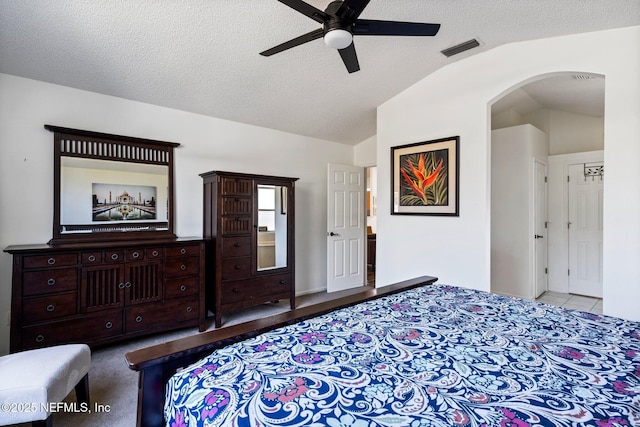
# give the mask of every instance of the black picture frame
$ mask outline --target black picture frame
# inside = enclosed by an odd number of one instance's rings
[[[391,148],[391,215],[423,215],[446,216],[459,216],[459,136],[450,137],[398,146]]]

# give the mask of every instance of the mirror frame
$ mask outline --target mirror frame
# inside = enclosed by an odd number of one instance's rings
[[[67,128],[45,124],[44,128],[54,133],[54,192],[53,235],[50,244],[135,239],[143,240],[175,238],[174,229],[174,148],[179,147],[179,143],[160,141]],[[86,232],[76,233],[64,233],[62,228],[70,226],[61,222],[61,170],[63,157],[71,157],[164,166],[168,166],[168,198],[167,203],[168,222],[135,221],[135,225],[119,223],[111,226],[106,224],[82,224],[77,226]],[[161,229],[153,229],[159,224],[163,225]]]

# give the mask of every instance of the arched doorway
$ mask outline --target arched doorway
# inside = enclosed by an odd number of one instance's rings
[[[576,259],[590,257],[589,265],[593,266],[593,257],[596,252],[602,265],[602,252],[597,250],[597,240],[586,256],[584,242],[578,248],[571,230],[569,206],[570,197],[567,177],[576,170],[577,165],[604,159],[604,76],[580,73],[558,73],[551,75],[538,76],[510,89],[491,103],[492,204],[491,263],[491,291],[529,298],[536,298],[536,282],[544,273],[548,291],[543,297],[546,302],[589,311],[602,312],[602,302],[572,295],[576,290],[570,288],[571,279],[585,274],[585,268],[575,267]],[[544,201],[548,207],[543,233],[535,232],[535,193],[535,162],[546,164],[546,183],[549,197]],[[600,225],[600,243],[602,234],[601,208],[592,205],[580,216]],[[541,240],[548,251],[547,266],[541,269],[535,254]],[[603,276],[597,268],[587,274]],[[518,158],[521,163],[518,167],[504,162],[514,163]],[[540,139],[545,140],[546,147],[540,148]]]

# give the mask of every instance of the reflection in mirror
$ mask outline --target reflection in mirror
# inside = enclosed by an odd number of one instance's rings
[[[174,180],[173,165],[174,149],[181,144],[161,141],[68,128],[45,124],[45,128],[53,133],[54,198],[53,203],[53,235],[50,244],[137,239],[176,239],[173,230],[173,210]],[[135,237],[129,233],[135,231]]]
[[[168,230],[169,166],[72,157],[62,157],[60,172],[60,225],[62,234],[96,232],[95,227],[103,225],[111,231],[118,230],[118,225],[125,226],[128,231],[141,230]]]
[[[287,187],[283,186],[267,185],[258,185],[258,215],[257,252],[257,270],[264,270],[278,268],[282,268],[287,266],[287,224],[286,201]]]

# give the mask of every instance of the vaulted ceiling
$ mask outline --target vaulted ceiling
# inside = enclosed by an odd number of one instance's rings
[[[351,74],[347,72],[337,52],[316,40],[270,57],[259,56],[259,52],[317,28],[319,24],[276,0],[156,0],[89,1],[84,0],[5,0],[0,3],[0,72],[95,92],[346,144],[356,144],[376,134],[376,107],[441,67],[463,58],[512,42],[636,25],[640,25],[640,0],[371,0],[360,18],[435,23],[442,24],[439,33],[434,37],[354,36],[361,70]],[[479,47],[449,58],[439,51],[473,38],[481,42]],[[308,0],[314,7],[324,10],[329,0]],[[545,91],[558,98],[566,84]],[[537,93],[532,85],[527,92],[535,98]]]

